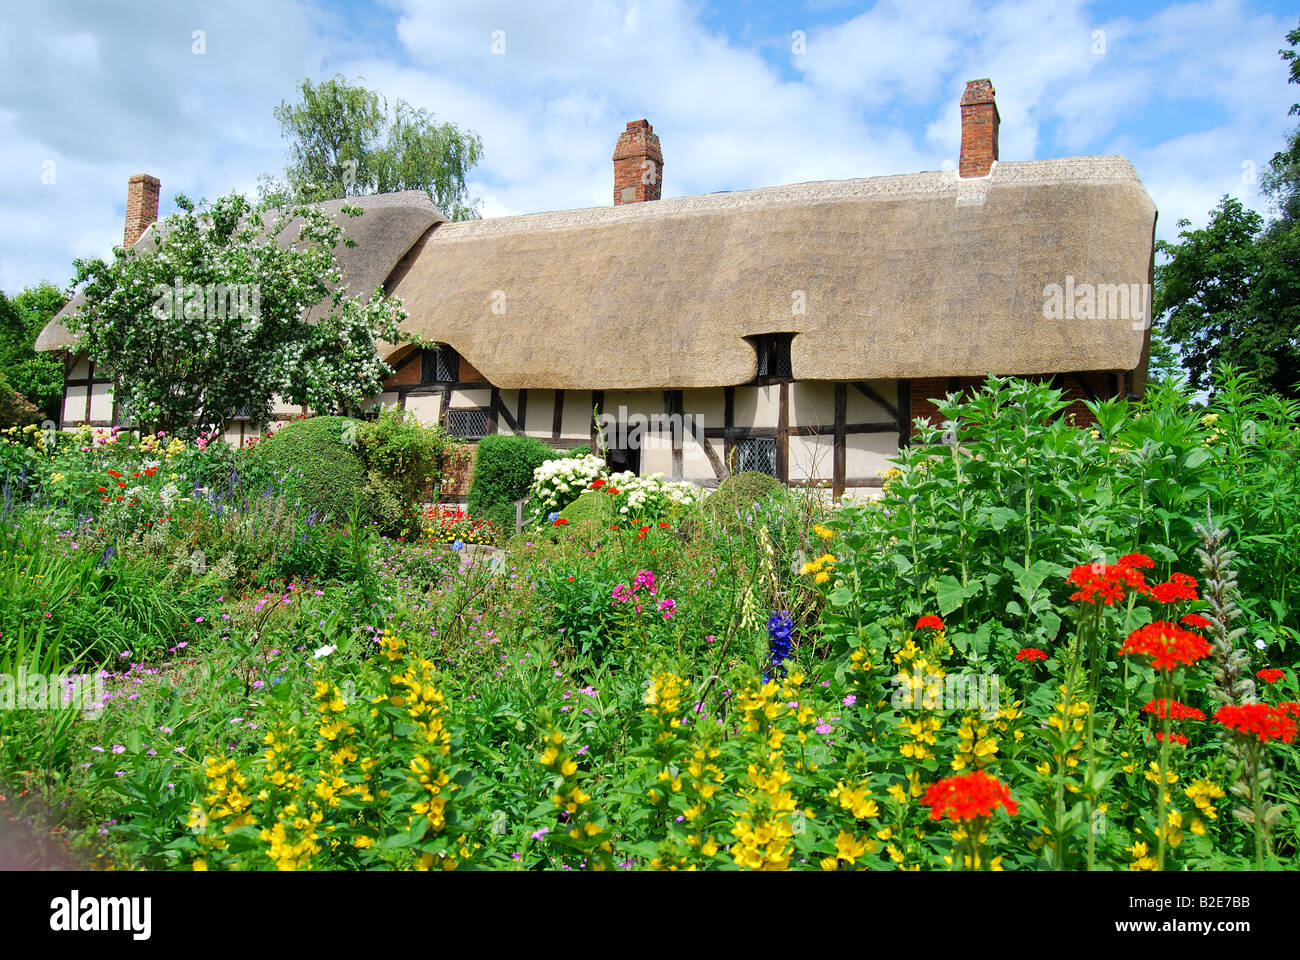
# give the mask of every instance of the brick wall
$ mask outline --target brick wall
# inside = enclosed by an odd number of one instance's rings
[[[1112,395],[1111,376],[1105,372],[1090,371],[1052,376],[1030,376],[1023,379],[1052,382],[1053,386],[1063,391],[1064,397],[1070,404],[1061,415],[1077,426],[1088,426],[1095,423],[1095,419],[1083,403],[1090,398],[1088,390],[1098,399],[1105,399]],[[963,392],[977,388],[985,381],[983,377],[940,378],[920,378],[911,380],[911,399],[910,416],[913,421],[919,417],[928,417],[932,425],[941,425],[942,419],[936,406],[929,401],[930,397],[940,398],[959,390]]]

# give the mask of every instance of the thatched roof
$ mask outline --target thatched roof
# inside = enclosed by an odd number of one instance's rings
[[[319,208],[340,220],[346,236],[358,242],[356,247],[336,246],[335,255],[351,294],[367,294],[384,283],[397,263],[432,225],[447,221],[423,190],[402,192],[321,202]],[[85,303],[84,295],[80,291],[42,330],[34,346],[39,351],[64,349],[75,346],[76,337],[62,322]],[[151,253],[168,228],[164,221],[150,225],[132,249]],[[275,238],[284,248],[297,237],[302,218],[293,218]],[[339,214],[345,204],[363,209],[363,213],[356,217]],[[275,214],[264,216],[269,226]],[[319,306],[309,312],[309,316],[324,309]]]
[[[693,388],[744,383],[755,376],[756,353],[745,336],[791,331],[794,378],[838,380],[1137,369],[1143,362],[1147,325],[1129,320],[1045,320],[1044,287],[1054,283],[1149,284],[1156,209],[1129,162],[1119,156],[996,164],[988,177],[962,180],[947,172],[804,184],[562,212],[440,224],[426,234],[387,284],[409,311],[408,329],[426,339],[450,344],[500,388],[627,389]],[[806,312],[792,312],[801,290]]]

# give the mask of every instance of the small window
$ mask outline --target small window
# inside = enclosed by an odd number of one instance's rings
[[[458,378],[458,358],[454,350],[444,345],[435,347],[425,348],[422,352],[421,384],[457,382]]]
[[[780,334],[768,334],[752,338],[757,354],[757,379],[792,379],[792,370],[790,354],[793,334],[782,333]]]
[[[777,442],[775,437],[742,438],[737,444],[737,462],[738,472],[753,471],[763,473],[777,478]]]
[[[468,440],[478,440],[487,435],[489,426],[488,411],[480,408],[470,408],[468,409],[455,409],[447,411],[447,431],[451,436]]]

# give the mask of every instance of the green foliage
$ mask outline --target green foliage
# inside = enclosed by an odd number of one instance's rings
[[[290,164],[286,170],[287,194],[315,201],[417,189],[426,191],[433,202],[453,220],[478,219],[477,202],[467,197],[466,178],[482,156],[480,138],[449,123],[438,123],[430,112],[398,98],[391,111],[382,95],[348,83],[341,74],[315,85],[307,78],[299,86],[300,99],[292,105],[285,100],[273,111],[283,136],[290,141]]]
[[[35,340],[45,325],[62,307],[67,298],[55,285],[43,283],[25,289],[11,299],[0,292],[0,427],[18,422],[17,417],[6,413],[6,409],[12,410],[16,402],[5,388],[3,382],[38,410],[37,420],[59,420],[64,374],[62,363],[57,359],[36,353],[34,349]],[[16,404],[25,411],[21,403]]]
[[[115,396],[135,422],[179,434],[222,423],[242,408],[256,421],[267,422],[273,396],[326,411],[356,406],[378,393],[391,369],[378,358],[378,341],[400,342],[404,309],[378,289],[348,296],[332,284],[339,274],[334,252],[339,243],[347,245],[344,226],[315,206],[300,205],[277,211],[257,211],[238,193],[201,208],[178,196],[178,211],[154,231],[152,248],[114,249],[112,262],[77,260],[77,284],[84,284],[85,304],[67,325],[80,334],[79,345],[115,383]],[[326,308],[308,322],[307,310],[322,303]]]
[[[0,373],[0,428],[15,426],[25,426],[38,423],[44,418],[42,412],[9,384],[4,376]]]
[[[590,528],[594,530],[606,528],[617,520],[617,516],[612,497],[601,491],[586,491],[559,512],[560,518],[565,519],[573,528]]]
[[[420,533],[422,516],[417,507],[424,502],[431,484],[437,485],[439,461],[446,442],[441,428],[425,426],[411,413],[393,408],[381,412],[377,419],[360,424],[356,433],[360,454],[367,468],[366,500],[369,514],[385,535],[415,537]]]
[[[1190,230],[1188,221],[1179,221],[1180,243],[1158,242],[1157,251],[1169,258],[1157,266],[1153,316],[1162,317],[1161,334],[1176,345],[1194,388],[1208,389],[1211,371],[1220,363],[1233,363],[1282,395],[1300,396],[1300,346],[1294,335],[1300,320],[1300,234],[1289,230],[1265,234],[1262,216],[1225,195],[1204,229]]]
[[[471,515],[492,520],[494,527],[501,528],[508,517],[508,530],[513,532],[515,520],[514,502],[528,496],[533,480],[533,471],[543,463],[560,455],[546,445],[533,437],[498,434],[485,437],[479,441],[472,478],[467,497],[467,506]]]
[[[784,489],[780,481],[768,475],[753,471],[745,471],[728,477],[721,482],[714,493],[704,498],[699,509],[708,517],[726,522],[734,522],[737,516],[741,517],[756,504],[773,496],[779,496]]]
[[[368,479],[365,464],[358,449],[359,421],[331,415],[292,421],[257,446],[254,454],[288,479],[293,495],[305,513],[315,511],[323,519],[342,524],[356,495],[365,490]]]

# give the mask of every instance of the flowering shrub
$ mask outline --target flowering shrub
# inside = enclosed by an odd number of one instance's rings
[[[545,461],[535,469],[533,482],[530,494],[539,505],[543,514],[561,510],[575,499],[595,480],[604,476],[606,470],[604,462],[600,457],[588,454],[580,457]]]

